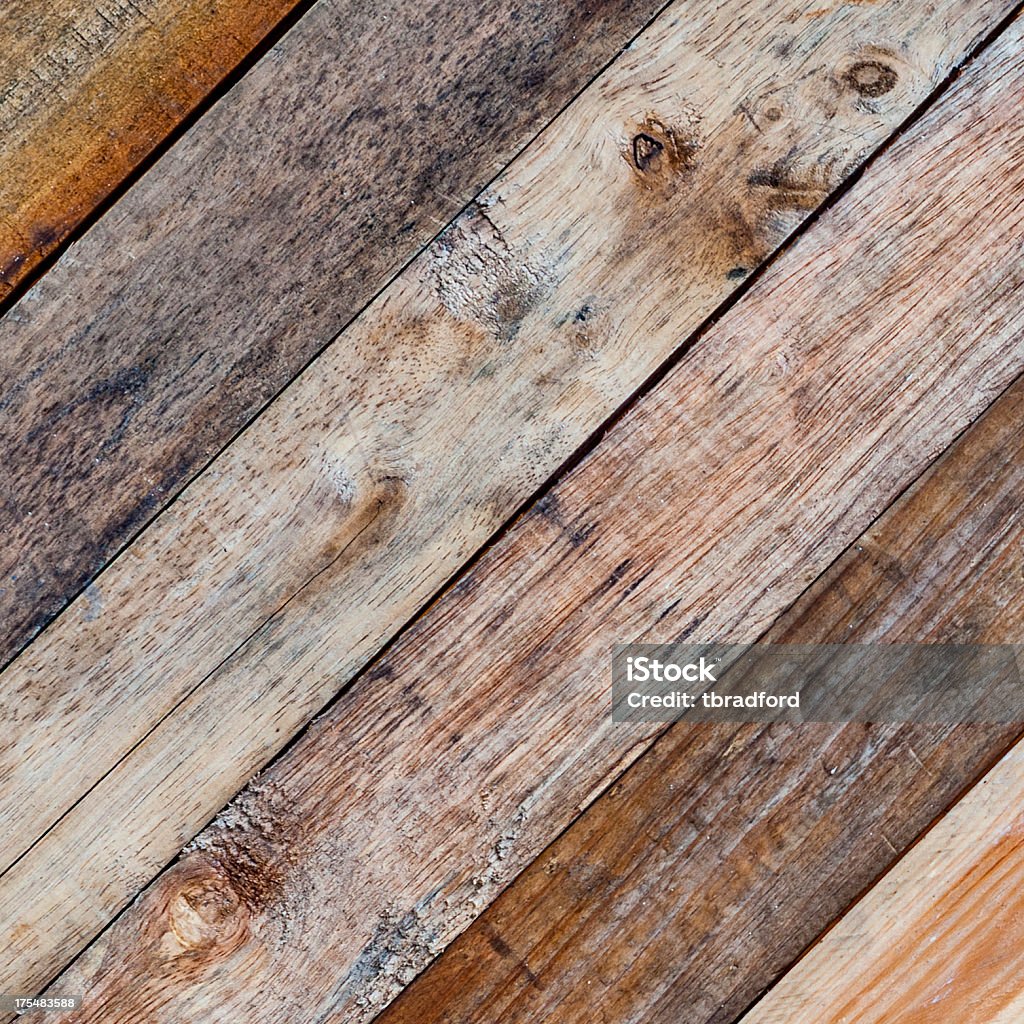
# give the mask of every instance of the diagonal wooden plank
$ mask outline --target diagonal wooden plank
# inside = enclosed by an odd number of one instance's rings
[[[466,927],[571,819],[651,743],[654,726],[613,727],[608,714],[607,670],[611,640],[703,635],[742,641],[758,636],[921,470],[1024,369],[1018,247],[1024,175],[1016,156],[1023,130],[1016,115],[1024,68],[1019,24],[999,39],[936,107],[881,158],[851,193],[825,216],[607,437],[606,442],[556,487],[302,737],[57,983],[57,989],[90,994],[77,1020],[290,1019],[366,1019]],[[4,986],[29,988],[51,940],[86,895],[104,883],[116,858],[197,777],[193,765],[178,777],[166,736],[148,739],[152,768],[111,775],[38,845],[57,844],[28,877],[23,860],[2,882],[5,921],[31,905],[33,917],[11,928],[18,965]],[[194,728],[237,750],[247,737],[222,726],[247,708],[254,680],[273,681],[283,703],[330,662],[349,629],[341,614],[352,598],[322,577],[303,592],[301,616],[284,615],[221,670],[232,685],[199,691],[176,730]]]
[[[827,1024],[907,1021],[916,1024],[962,1021],[972,1024],[1014,1024],[1024,1013],[1021,961],[1024,933],[1021,897],[1024,868],[1024,746],[1018,743],[860,902],[849,911],[808,955],[743,1019],[743,1024]]]
[[[101,813],[112,836],[111,791],[174,765],[159,813],[140,829],[141,804],[127,808],[117,867],[55,924],[44,914],[24,942],[51,941],[51,952],[90,935],[346,682],[363,663],[660,362],[810,208],[851,171],[973,37],[981,9],[952,4],[924,19],[903,9],[885,15],[842,7],[807,31],[802,6],[785,3],[756,11],[744,3],[691,17],[668,12],[344,337],[5,674],[4,713],[16,726],[0,746],[0,812],[11,825],[0,841],[5,868],[75,804],[77,823]],[[309,658],[319,649],[322,613],[331,622],[331,670],[277,672],[264,654],[281,651],[281,637],[295,635]],[[45,841],[14,877],[46,887],[49,870],[69,879],[61,830]],[[884,93],[857,77],[883,50],[891,55]],[[233,709],[195,724],[194,709],[224,702]],[[236,671],[247,658],[261,663],[240,688]],[[117,765],[117,775],[92,790]]]
[[[243,61],[303,5],[295,0],[228,0],[215,4],[190,0],[100,0],[94,3],[77,0],[6,0],[0,28],[0,303],[31,278],[42,262],[56,250],[172,135]]]
[[[378,4],[322,1],[113,207],[0,322],[0,663],[4,663],[78,592],[372,297],[644,24],[663,0],[563,4],[554,0],[466,5],[443,0]],[[981,25],[998,3],[966,16]]]
[[[698,1024],[732,1021],[976,779],[1013,743],[1020,726],[806,725],[797,726],[677,725],[579,818],[380,1018],[380,1024],[543,1020],[564,1023],[603,1020]],[[1019,381],[771,628],[765,640],[778,643],[903,642],[1018,643],[1024,635],[1024,610],[1018,595],[1024,572],[1024,522],[1019,501],[1024,484],[1024,381]],[[902,1016],[923,1003],[902,1000],[862,1018],[848,1000],[851,977],[873,977],[863,966],[862,948],[846,948],[827,936],[819,963],[829,965],[828,980],[799,966],[780,986],[749,1023],[922,1020]],[[838,931],[879,948],[873,962],[886,964],[884,992],[914,959],[892,945],[889,912],[845,918]],[[899,893],[901,915],[922,895],[899,868],[899,878],[884,888]],[[977,1019],[938,1002],[935,1021]],[[976,977],[957,980],[960,997],[977,993]],[[835,999],[835,1017],[822,1012],[827,996]],[[948,945],[932,962],[950,966]]]

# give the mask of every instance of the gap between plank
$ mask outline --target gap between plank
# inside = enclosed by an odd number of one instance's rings
[[[603,440],[607,432],[625,416],[629,410],[672,371],[699,342],[704,335],[728,312],[739,303],[756,281],[760,280],[770,266],[785,252],[830,209],[842,200],[845,196],[860,180],[867,169],[875,163],[895,142],[936,104],[965,69],[979,57],[1024,11],[1024,1],[1017,5],[958,63],[928,95],[864,161],[861,165],[764,259],[742,283],[714,309],[657,369],[619,405],[563,463],[554,470],[535,492],[521,502],[506,520],[477,551],[446,579],[413,615],[409,617],[361,668],[292,736],[276,755],[263,766],[254,778],[286,756],[308,731],[311,724],[326,713],[389,652],[419,619],[423,617],[455,580],[472,568],[484,555],[507,535],[514,525],[540,497],[546,493],[563,477],[569,473],[593,452]],[[546,849],[564,835],[586,812],[593,802],[615,785],[622,777],[664,737],[669,727],[657,733],[651,741],[630,760],[629,764],[599,791],[595,791],[572,819],[543,849]],[[904,486],[889,504],[872,519],[869,528],[925,474],[932,465],[976,423],[981,420],[995,402],[1024,375],[1020,375],[998,395],[974,421],[963,428],[937,456],[934,460]],[[246,643],[244,639],[171,709],[154,724],[151,730],[113,765],[103,778],[118,767],[168,717],[214,673]],[[9,867],[13,868],[26,855],[68,814],[100,784],[101,778],[76,800],[67,811],[32,843]],[[327,569],[329,565],[320,570],[297,590],[252,633],[257,633],[271,621],[297,596]],[[636,38],[656,20],[673,1],[669,0],[650,20],[594,77],[598,77],[625,52]],[[547,124],[536,133],[508,163],[513,161],[561,116],[562,112],[588,87],[590,83],[572,97]],[[99,930],[83,951],[87,950],[113,926],[119,922],[122,916],[133,904],[129,903]],[[296,378],[331,344],[344,332],[344,327],[330,342],[307,362]],[[176,861],[177,854],[150,877],[155,879]],[[42,992],[71,964],[66,964],[41,987]],[[426,245],[412,256],[396,273],[396,277],[425,249]],[[392,278],[367,302],[367,306],[391,285]],[[291,381],[261,408],[260,414],[290,385]],[[225,449],[250,426],[251,422],[240,429],[224,447]],[[476,201],[475,196],[459,212],[453,220],[472,207]],[[221,449],[195,476],[201,475],[224,449]],[[121,554],[122,549],[104,565],[104,569]],[[199,833],[209,825],[216,813],[200,828]],[[802,591],[800,596],[815,583],[815,579]],[[764,993],[750,1004],[751,1006],[763,997]],[[165,508],[175,504],[176,496]],[[505,168],[490,180],[495,181]],[[447,229],[447,224],[438,234]],[[964,792],[973,787],[966,786]],[[436,962],[437,956],[430,963]]]
[[[844,910],[837,914],[807,946],[778,973],[776,977],[727,1024],[740,1024],[792,971],[796,969],[817,946],[844,920],[846,916],[886,879],[932,832],[939,823],[969,794],[974,791],[1007,754],[1024,740],[1024,725],[1021,729],[1005,746],[1000,753],[995,765],[970,782],[964,784],[943,810],[938,813],[906,848],[875,881],[868,884],[847,904]],[[1022,378],[1018,377],[1011,388]],[[985,413],[974,421],[980,421]]]

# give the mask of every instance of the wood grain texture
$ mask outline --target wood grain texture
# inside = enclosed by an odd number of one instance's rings
[[[540,0],[476,4],[323,0],[73,247],[0,324],[0,664],[41,628],[336,334],[413,253],[429,240],[632,36],[658,6],[656,0],[596,0],[582,5]]]
[[[100,0],[94,4],[78,0],[6,0],[0,28],[0,303],[16,288],[95,211],[296,6],[296,0],[219,0],[215,3],[192,0]]]
[[[648,746],[657,727],[611,725],[606,670],[614,640],[714,637],[742,642],[757,637],[920,471],[1024,369],[1018,296],[1024,270],[1014,258],[1023,221],[1024,170],[1015,157],[1022,135],[1015,102],[1024,81],[1019,32],[1014,31],[974,64],[943,103],[883,155],[845,199],[823,217],[632,412],[618,421],[601,446],[542,500],[366,673],[143,894],[55,985],[91,997],[76,1021],[227,1019],[258,1021],[367,1019],[470,923],[569,821]],[[71,946],[67,921],[99,885],[116,890],[115,865],[161,814],[203,783],[194,764],[176,776],[173,749],[152,747],[150,767],[110,775],[37,846],[57,845],[26,875],[27,857],[5,876],[0,894],[16,964],[3,983],[28,989],[55,933]],[[322,575],[262,637],[223,667],[228,686],[200,691],[176,731],[204,731],[228,748],[242,743],[232,723],[250,707],[254,681],[274,682],[283,702],[329,668],[350,630],[343,613],[353,598]],[[49,867],[65,857],[65,877]],[[72,925],[85,933],[84,909]]]
[[[716,1024],[734,1021],[1008,747],[1021,728],[982,726],[808,725],[799,726],[676,725],[583,815],[379,1019],[379,1024],[474,1024],[525,1021]],[[855,543],[766,634],[775,643],[914,642],[1024,643],[1024,380],[1003,396],[929,472]],[[848,949],[827,936],[821,963],[830,965],[826,999],[835,999],[835,1016],[822,1014],[821,978],[798,967],[749,1024],[841,1021],[976,1022],[963,1004],[937,1000],[933,1017],[923,1011],[920,989],[907,998],[881,1000],[866,1017],[851,994],[851,976],[882,982],[875,994],[890,993],[904,985],[892,982],[921,960],[893,941],[894,906],[884,919],[858,911],[837,929],[860,942],[870,940],[886,966],[878,974],[864,968],[860,949]],[[904,889],[906,877],[934,878],[933,868],[883,883],[898,895],[901,915],[915,919],[921,884]],[[990,978],[986,972],[954,977],[958,991],[942,993],[947,1000],[979,994],[978,974],[1004,985],[1001,971],[1020,960],[1003,956]],[[941,950],[924,956],[946,977],[964,938],[962,929]]]
[[[3,711],[16,726],[0,743],[0,812],[11,825],[0,839],[4,869],[74,805],[72,818],[44,838],[6,880],[16,899],[0,901],[13,930],[29,905],[23,885],[52,899],[63,884],[82,886],[73,910],[39,911],[11,968],[44,978],[154,874],[366,661],[737,284],[736,269],[755,266],[915,103],[975,36],[983,10],[954,3],[929,19],[840,8],[828,23],[805,32],[801,6],[786,2],[766,7],[740,3],[695,17],[668,12],[502,178],[95,584],[5,673]],[[892,54],[888,92],[867,102],[848,71],[882,49]],[[82,828],[117,854],[100,862],[75,838]],[[634,154],[637,137],[662,132],[660,156]],[[915,57],[895,56],[913,44]]]
[[[1024,985],[1022,981],[1024,850],[1024,745],[1019,744],[902,859],[743,1020],[743,1024],[817,1024],[902,1022],[924,1024],[957,1021],[972,1024],[1012,1024],[1024,1015]]]

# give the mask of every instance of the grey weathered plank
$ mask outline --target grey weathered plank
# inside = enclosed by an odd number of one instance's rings
[[[291,0],[121,0],[6,0],[0,25],[0,304],[39,275],[41,263],[55,252],[168,140],[258,49],[265,49],[304,5]]]

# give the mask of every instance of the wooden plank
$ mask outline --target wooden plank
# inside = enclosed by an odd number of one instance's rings
[[[612,0],[570,5],[551,0],[425,6],[417,0],[375,5],[323,1],[129,191],[0,323],[0,665],[54,616],[365,304],[639,29],[661,0]],[[987,10],[966,16],[983,24]],[[99,0],[104,14],[117,1]]]
[[[606,673],[613,640],[701,635],[742,641],[757,637],[917,474],[1024,369],[1018,296],[1024,271],[1017,259],[1024,171],[1015,157],[1024,129],[1016,115],[1024,71],[1019,25],[990,48],[936,109],[883,155],[841,204],[829,211],[631,413],[619,420],[599,449],[553,489],[305,733],[56,984],[91,997],[79,1020],[244,1019],[366,1019],[471,922],[568,822],[649,745],[656,727],[611,725]],[[149,760],[120,765],[3,879],[0,901],[12,956],[3,987],[24,990],[51,963],[54,934],[70,947],[104,911],[89,896],[118,900],[116,872],[159,852],[151,824],[208,783],[200,761],[181,766],[173,737],[159,728],[138,748]],[[218,672],[218,687],[204,687],[184,704],[173,734],[205,733],[226,763],[252,742],[237,721],[252,722],[252,693],[261,685],[279,698],[271,723],[332,667],[352,628],[344,612],[360,597],[324,575]]]
[[[1012,743],[1020,726],[771,725],[675,725],[496,901],[381,1017],[379,1024],[430,1024],[528,1020],[590,1022],[601,1019],[692,1024],[732,1021]],[[1024,571],[1024,518],[1019,501],[1024,485],[1024,382],[1020,380],[923,478],[851,547],[769,632],[765,640],[778,643],[899,642],[1017,642],[1024,633],[1024,607],[1018,598]],[[885,974],[865,970],[861,952],[825,938],[818,961],[828,965],[830,983],[799,966],[747,1023],[926,1020],[905,1015],[924,1006],[922,999],[888,1001],[882,1013],[851,1000],[850,978],[887,978],[879,993],[905,988],[892,982],[919,960],[892,944],[891,914],[857,912],[837,930],[885,955]],[[896,892],[907,920],[923,887],[900,870],[885,892]],[[939,1001],[934,1021],[976,1021],[976,1017]],[[938,956],[924,957],[944,972],[964,954],[946,945]],[[958,981],[960,998],[980,990],[967,976]],[[918,867],[917,878],[934,879],[935,870]],[[835,1016],[821,1012],[835,998]]]
[[[1024,745],[1018,743],[974,789],[945,815],[913,850],[837,923],[831,932],[743,1019],[743,1024],[833,1024],[854,1020],[865,1023],[901,1020],[924,1024],[961,1020],[976,1024],[1011,1024],[1024,1014],[1021,955],[1024,944],[1024,917],[1021,906],[1024,876]]]
[[[58,249],[189,116],[297,5],[296,0],[227,0],[214,4],[192,0],[101,0],[97,4],[76,0],[6,0],[0,22],[0,252],[0,303],[31,278],[41,262]]]
[[[41,918],[29,942],[43,935],[56,951],[82,941],[182,846],[368,659],[514,510],[736,285],[736,268],[755,266],[915,103],[976,34],[982,9],[953,3],[925,18],[904,8],[886,15],[843,7],[807,33],[797,4],[764,7],[741,3],[693,17],[669,12],[447,233],[62,618],[4,676],[4,713],[18,727],[0,742],[0,813],[10,826],[0,839],[0,866],[6,868],[78,801],[75,822],[99,812],[112,825],[111,791],[174,765],[184,781],[144,828],[131,805],[119,843],[120,865],[55,925]],[[888,93],[871,99],[847,72],[881,47],[893,54]],[[15,877],[41,879],[63,861],[61,831],[46,839]],[[661,131],[667,157],[636,162],[635,139]],[[194,723],[195,709],[223,703],[232,711]],[[329,633],[332,670],[306,670],[317,661]],[[249,659],[260,665],[240,689],[236,673]]]

